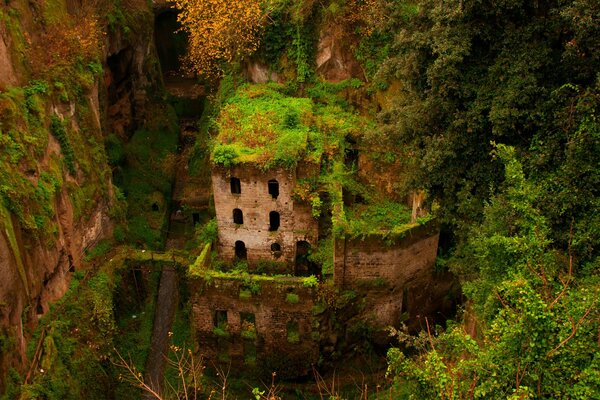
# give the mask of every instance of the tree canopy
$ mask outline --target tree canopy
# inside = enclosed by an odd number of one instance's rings
[[[389,17],[377,27],[377,34],[393,38],[388,57],[375,75],[375,85],[394,97],[393,105],[379,114],[383,134],[415,154],[420,166],[412,178],[414,187],[427,189],[430,200],[440,203],[440,218],[455,237],[444,263],[461,278],[469,308],[465,315],[475,316],[480,332],[474,339],[466,334],[462,325],[450,325],[444,334],[436,335],[433,329],[416,338],[399,334],[403,346],[416,346],[418,357],[408,358],[399,348],[389,351],[390,374],[409,386],[418,398],[600,398],[599,352],[600,220],[600,128],[597,113],[600,103],[600,61],[598,49],[600,4],[594,0],[529,2],[520,0],[492,2],[417,0],[409,11],[391,0],[385,2]]]
[[[239,61],[245,56],[255,51],[259,43],[259,34],[265,15],[261,9],[261,2],[257,0],[224,1],[220,0],[168,0],[174,3],[179,11],[178,19],[189,36],[189,42],[188,53],[185,61],[190,71],[202,75],[210,77],[221,75],[224,64]]]

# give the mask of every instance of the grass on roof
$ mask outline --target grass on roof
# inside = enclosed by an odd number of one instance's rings
[[[351,237],[371,235],[392,234],[401,233],[413,226],[411,223],[411,209],[405,204],[386,200],[372,204],[355,204],[350,207],[344,207],[344,218],[342,222],[344,232]]]
[[[211,159],[215,164],[227,167],[243,163],[253,163],[265,170],[277,166],[292,168],[301,160],[319,164],[323,153],[334,153],[346,134],[356,131],[360,125],[359,119],[352,114],[342,111],[339,107],[314,104],[311,99],[286,96],[278,91],[282,86],[275,84],[249,84],[239,88],[237,92],[222,109],[217,119],[218,134],[213,145]]]

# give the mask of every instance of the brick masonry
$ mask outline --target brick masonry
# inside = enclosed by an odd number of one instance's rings
[[[303,240],[315,246],[318,238],[318,221],[312,217],[310,206],[293,200],[292,196],[297,177],[312,172],[302,171],[300,166],[297,170],[291,171],[279,168],[264,172],[250,165],[243,165],[230,168],[213,168],[212,178],[216,216],[219,229],[218,248],[219,255],[226,261],[233,261],[235,257],[235,241],[243,241],[247,250],[247,262],[252,265],[259,261],[281,261],[293,265],[296,254],[296,243]],[[269,214],[272,210],[280,214],[280,228],[274,232],[269,232]],[[279,184],[279,195],[275,200],[268,192],[268,181],[275,179]],[[241,194],[232,194],[230,183],[231,176],[241,180]],[[243,225],[233,223],[233,209],[240,209],[243,214]],[[277,243],[282,247],[280,255],[270,250],[273,243]]]
[[[260,283],[260,292],[248,298],[240,297],[240,291],[244,289],[244,283],[237,280],[226,280],[216,279],[208,283],[202,280],[194,281],[192,304],[194,327],[203,356],[214,362],[219,360],[239,366],[248,365],[248,348],[255,348],[256,358],[255,365],[265,369],[265,375],[277,370],[279,377],[296,377],[311,373],[312,365],[317,362],[319,355],[319,342],[313,331],[313,316],[311,312],[316,296],[316,289],[304,287],[300,281],[293,283],[289,277],[282,280],[264,281]],[[241,336],[242,328],[242,313],[253,315],[255,320],[256,340],[245,339]],[[219,337],[214,333],[216,312],[226,312],[229,337]],[[288,327],[290,323],[297,324],[299,342],[295,343],[288,340]],[[294,303],[286,300],[289,292],[298,296],[298,302]]]
[[[435,226],[430,226],[419,226],[408,231],[404,237],[395,240],[394,244],[388,244],[379,236],[370,236],[363,238],[347,239],[336,239],[334,249],[334,280],[337,287],[346,290],[356,290],[364,297],[365,307],[359,318],[376,327],[396,326],[407,318],[409,323],[420,323],[417,319],[435,310],[453,282],[448,276],[437,276],[434,268],[438,245],[439,232]]]

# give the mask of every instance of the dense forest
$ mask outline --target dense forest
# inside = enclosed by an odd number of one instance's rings
[[[293,282],[277,262],[258,265],[273,274],[249,275],[247,263],[226,264],[212,247],[219,241],[210,186],[212,168],[232,168],[252,162],[260,172],[313,163],[319,171],[298,183],[293,198],[306,203],[320,237],[316,250],[301,260],[308,272],[295,282],[301,289],[284,293],[288,307],[295,307],[305,292],[315,291],[313,338],[320,350],[314,398],[529,399],[546,398],[600,399],[600,115],[600,3],[596,0],[248,0],[229,2],[218,0],[120,1],[6,0],[0,7],[1,56],[0,103],[0,251],[0,270],[21,294],[0,283],[0,372],[4,399],[138,398],[156,387],[144,383],[145,361],[156,345],[151,335],[166,266],[180,275],[169,337],[171,351],[163,393],[150,398],[313,398],[300,390],[253,382],[248,389],[217,367],[205,373],[191,320],[198,313],[195,295],[222,278],[241,282],[239,299],[257,298],[276,279]],[[446,281],[451,314],[412,322],[409,318],[383,332],[352,319],[362,312],[360,290],[340,290],[333,284],[335,243],[386,232],[390,244],[411,230],[433,226],[439,231],[435,278]],[[338,366],[368,357],[377,389],[344,392],[327,382]],[[56,275],[31,272],[46,259],[60,265],[68,279],[43,294]],[[358,148],[385,172],[368,179],[356,169]],[[282,380],[291,366],[280,360],[264,365],[246,354],[246,363],[267,376],[280,367]],[[417,193],[425,212],[412,220],[405,202]],[[222,343],[231,335],[216,313],[214,333]],[[242,318],[243,334],[256,341],[256,321]],[[180,199],[202,198],[202,212]],[[194,223],[175,232],[182,214]],[[343,339],[324,338],[345,325]],[[290,333],[288,321],[287,341],[299,343],[299,332]],[[101,231],[96,242],[80,232]],[[381,278],[365,294],[387,285]],[[235,259],[247,257],[236,244]],[[234,212],[235,229],[244,224]],[[329,40],[328,59],[321,50]],[[270,247],[278,258],[282,247]],[[189,94],[174,94],[168,86]]]

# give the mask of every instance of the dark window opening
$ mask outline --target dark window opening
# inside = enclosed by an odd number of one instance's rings
[[[271,211],[269,214],[269,231],[276,231],[279,229],[280,223],[280,215],[279,213],[275,211]]]
[[[244,359],[244,363],[248,365],[254,365],[256,364],[257,354],[256,345],[252,342],[248,341],[245,341],[243,345]]]
[[[281,246],[279,243],[272,243],[271,246],[271,250],[276,258],[278,258],[282,255]]]
[[[69,267],[68,271],[70,272],[74,272],[75,269],[73,257],[70,255],[68,255],[68,263]]]
[[[248,313],[240,312],[241,328],[241,334],[242,338],[250,340],[254,340],[257,338],[256,321],[254,313]]]
[[[235,244],[235,257],[240,260],[244,260],[247,259],[247,250],[244,242],[242,241],[236,241]]]
[[[231,193],[234,194],[241,194],[241,184],[240,179],[235,177],[231,177],[230,180]]]
[[[152,207],[152,211],[156,212],[159,211],[159,206],[156,202],[154,203],[153,203],[151,207]]]
[[[299,343],[300,341],[300,334],[298,322],[293,321],[289,321],[286,325],[287,335],[287,339],[289,343]]]
[[[215,310],[213,320],[215,328],[216,327],[223,327],[227,325],[227,311],[225,310]]]
[[[320,267],[318,264],[311,260],[310,256],[311,252],[311,244],[304,240],[296,242],[295,276],[308,276],[315,275],[320,281],[322,272]]]
[[[194,213],[192,214],[193,224],[196,225],[200,223],[200,214],[198,213]]]
[[[244,223],[243,220],[243,214],[242,210],[236,208],[236,209],[233,210],[233,222],[236,224],[241,225]]]
[[[277,199],[279,195],[279,184],[277,180],[269,180],[268,183],[268,191],[271,196],[273,199]]]
[[[44,310],[41,301],[41,299],[38,299],[37,308],[36,306],[36,311],[37,315],[41,315],[44,314]]]

